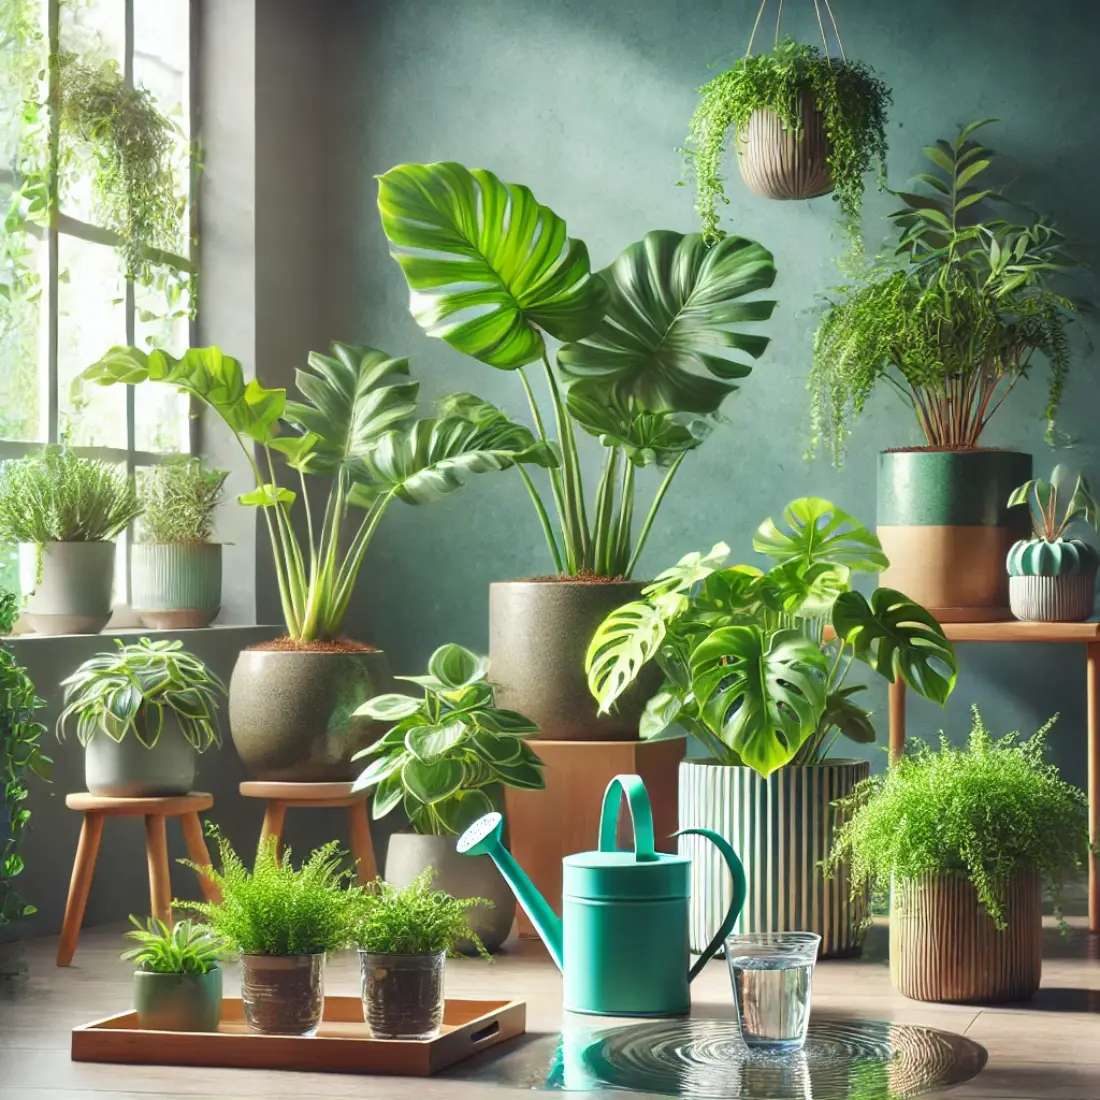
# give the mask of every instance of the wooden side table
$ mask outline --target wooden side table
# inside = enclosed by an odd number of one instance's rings
[[[248,781],[240,783],[241,796],[267,800],[260,841],[272,836],[276,838],[277,846],[280,850],[287,808],[346,808],[348,813],[351,855],[356,862],[358,880],[361,884],[372,881],[378,876],[367,815],[368,791],[353,792],[351,782],[316,782],[312,783]]]
[[[1100,843],[1100,622],[1057,623],[1001,621],[972,623],[940,623],[946,637],[954,643],[971,642],[1005,643],[1009,642],[1036,643],[1079,644],[1085,647],[1087,715],[1087,786],[1089,809],[1089,836]],[[903,681],[897,680],[889,688],[889,736],[890,758],[893,763],[904,751],[906,732],[906,689]],[[1091,932],[1100,934],[1100,857],[1091,853],[1089,860],[1089,927]]]
[[[150,887],[150,913],[168,925],[172,924],[172,896],[166,834],[166,817],[178,817],[190,860],[197,864],[209,866],[211,862],[204,839],[199,814],[213,807],[213,797],[206,793],[193,792],[187,795],[139,798],[117,798],[81,793],[69,794],[65,805],[84,814],[70,885],[57,957],[57,966],[68,966],[74,956],[93,876],[105,819],[112,816],[145,816],[147,858]],[[204,898],[213,901],[219,900],[218,888],[201,874],[199,879]]]

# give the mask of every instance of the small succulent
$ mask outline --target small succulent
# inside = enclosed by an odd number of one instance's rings
[[[135,928],[125,935],[138,943],[137,947],[122,954],[121,959],[134,962],[141,971],[166,974],[205,974],[216,967],[219,959],[226,951],[226,944],[208,926],[188,920],[179,921],[170,928],[158,918],[150,917],[144,926],[132,914],[130,919]]]
[[[1066,466],[1059,464],[1054,469],[1049,482],[1041,479],[1029,480],[1015,490],[1008,499],[1009,506],[1027,506],[1032,523],[1033,539],[1017,541],[1010,550],[1007,559],[1008,572],[1013,576],[1055,576],[1095,571],[1100,562],[1100,556],[1090,545],[1079,539],[1065,537],[1072,523],[1079,522],[1097,530],[1100,523],[1096,502],[1085,477],[1079,474],[1075,478]]]

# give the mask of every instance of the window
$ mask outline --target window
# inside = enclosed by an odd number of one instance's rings
[[[188,345],[193,323],[194,166],[190,148],[194,109],[191,82],[195,11],[194,0],[4,0],[0,7],[0,210],[5,214],[0,233],[0,459],[23,457],[47,443],[66,442],[85,455],[117,462],[131,471],[156,463],[163,454],[196,449],[186,401],[166,387],[73,389],[79,374],[114,344],[169,348],[176,354]],[[112,112],[135,89],[146,91],[127,119],[139,119],[138,139],[152,143],[135,152],[133,164],[160,163],[163,173],[128,189],[126,150],[102,123],[105,101]],[[0,585],[18,588],[12,547],[0,548]],[[128,554],[120,551],[115,603],[126,600]],[[150,117],[169,121],[140,130]],[[152,192],[159,205],[139,206]]]

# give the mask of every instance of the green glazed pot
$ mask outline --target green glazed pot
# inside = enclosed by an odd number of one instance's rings
[[[220,1020],[222,996],[222,970],[216,966],[204,974],[182,973],[156,973],[139,970],[134,973],[134,1006],[142,1030],[205,1032],[216,1031]]]
[[[1009,577],[1056,577],[1081,574],[1095,575],[1100,565],[1100,554],[1088,544],[1080,540],[1059,538],[1053,541],[1039,538],[1019,540],[1010,549],[1006,561]]]
[[[131,603],[145,626],[155,629],[195,629],[210,626],[220,610],[222,581],[222,546],[210,543],[138,543],[131,548]]]

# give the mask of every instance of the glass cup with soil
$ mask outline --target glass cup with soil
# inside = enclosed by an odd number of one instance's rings
[[[426,1040],[436,1037],[440,1032],[444,1009],[444,978],[446,950],[431,953],[413,954],[359,952],[362,983],[362,994],[365,1020],[375,1038]]]

